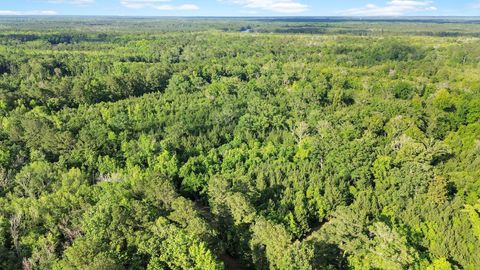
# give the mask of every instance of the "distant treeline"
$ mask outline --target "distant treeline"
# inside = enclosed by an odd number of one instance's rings
[[[0,27],[4,28],[0,37],[19,40],[23,42],[41,39],[46,40],[52,44],[71,43],[86,41],[114,41],[111,38],[119,33],[131,33],[142,34],[166,32],[192,32],[215,30],[230,32],[282,33],[297,34],[328,34],[351,35],[384,35],[393,36],[397,34],[420,36],[455,37],[480,37],[480,19],[476,17],[459,18],[455,17],[414,17],[398,19],[384,18],[330,17],[272,17],[268,18],[256,17],[227,18],[215,17],[202,17],[192,18],[172,17],[166,18],[144,17],[64,17],[60,16],[43,18],[33,17],[0,17]],[[31,30],[40,31],[43,35],[33,34]],[[21,30],[30,30],[30,33],[23,34]],[[54,30],[58,34],[51,34]],[[42,33],[48,30],[48,33]]]

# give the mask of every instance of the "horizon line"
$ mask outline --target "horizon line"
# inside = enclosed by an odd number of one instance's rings
[[[106,15],[75,14],[51,14],[47,15],[39,14],[33,14],[29,15],[0,15],[0,17],[8,17],[12,18],[17,17],[120,17],[143,18],[354,18],[358,19],[365,18],[430,18],[480,18],[480,15],[471,16],[459,15],[425,15],[421,16],[417,15],[412,16],[410,15],[401,15],[393,16],[389,15],[373,16],[368,15],[366,16],[351,15],[347,16],[343,15],[284,15],[252,16],[232,16],[224,15],[226,16],[212,15],[143,15],[114,15],[110,14]]]

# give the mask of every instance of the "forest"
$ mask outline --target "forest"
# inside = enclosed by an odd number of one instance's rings
[[[474,20],[390,20],[218,18],[126,18],[0,17],[0,269],[80,269],[85,270],[136,269],[277,269],[281,270],[334,269],[425,269],[429,270],[480,269],[480,24]]]

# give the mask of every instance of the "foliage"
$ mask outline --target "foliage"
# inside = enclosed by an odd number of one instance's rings
[[[479,26],[465,19],[404,21],[304,18],[249,19],[191,18],[129,18],[79,18],[71,19],[31,18],[24,20],[0,17],[0,53],[0,269],[402,269],[480,269],[480,103]]]

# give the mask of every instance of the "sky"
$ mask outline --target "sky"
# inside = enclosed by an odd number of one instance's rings
[[[480,16],[480,0],[336,0],[0,0],[0,15],[103,15],[126,16],[363,16]]]

